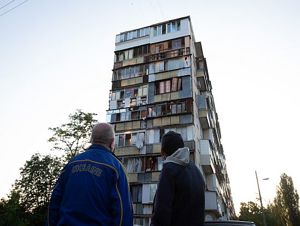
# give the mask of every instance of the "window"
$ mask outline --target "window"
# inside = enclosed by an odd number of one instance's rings
[[[158,25],[154,27],[153,28],[153,36],[157,36],[162,35],[168,33],[175,32],[180,30],[180,20],[176,21],[175,21],[159,25]]]
[[[126,35],[122,34],[120,36],[120,42],[126,41],[125,40],[125,36]]]
[[[172,24],[172,29],[171,27],[173,33],[174,32],[181,30],[180,29],[180,21],[173,21]]]
[[[154,27],[153,30],[153,36],[157,36],[158,35],[157,30],[158,30],[157,27]]]
[[[176,104],[172,104],[171,106],[171,110],[172,114],[176,114],[177,112],[176,107],[178,106]]]
[[[178,90],[177,86],[178,88],[178,78],[173,78],[172,81],[172,92],[176,91],[177,90]]]
[[[149,35],[149,27],[145,28],[144,29],[145,35],[144,33],[145,37],[147,35]]]
[[[155,72],[160,72],[165,70],[165,66],[164,61],[160,61],[160,62],[155,63]]]
[[[170,33],[171,31],[171,27],[172,29],[171,23],[168,23],[167,26],[167,33]]]
[[[109,100],[116,100],[116,93],[115,92],[111,92],[110,94],[110,98],[112,98]]]
[[[124,134],[120,134],[122,135],[118,135],[118,139],[119,137],[118,142],[118,147],[120,147],[124,146],[125,136]]]
[[[166,24],[163,24],[162,27],[162,34],[166,34]]]
[[[149,67],[149,65],[139,65],[137,66],[133,66],[120,69],[115,71],[114,74],[114,80],[119,80],[131,78],[145,75]]]
[[[172,49],[176,49],[181,48],[184,46],[184,38],[180,38],[182,39],[178,39],[172,40]]]
[[[136,39],[137,37],[137,30],[133,31],[132,32],[132,39]]]
[[[160,94],[172,92],[178,91],[182,89],[181,80],[181,78],[176,78],[178,77],[167,80],[161,81],[156,82],[156,94]]]
[[[162,34],[162,25],[159,25],[157,28],[157,34],[160,35]]]
[[[170,89],[171,87],[171,82],[172,81],[169,80],[165,81],[165,92],[168,93],[172,90]],[[177,90],[173,90],[171,91],[176,91]]]
[[[125,146],[129,146],[131,143],[131,134],[125,134]]]
[[[166,70],[173,70],[181,68],[184,68],[185,67],[185,63],[184,59],[180,58],[178,59],[172,59],[167,61],[166,66],[165,65]]]
[[[159,92],[157,93],[161,94],[165,93],[165,81],[163,81],[159,83]]]
[[[131,119],[133,120],[136,119],[140,119],[140,111],[133,111],[131,115]]]
[[[134,185],[130,186],[131,189],[130,190],[131,192],[132,202],[136,203],[137,202],[141,203],[142,201],[142,185]]]
[[[161,114],[162,110],[162,106],[161,105],[157,105],[159,106],[156,106],[156,114],[157,116],[161,116],[162,112]]]
[[[157,187],[157,184],[143,184],[142,191],[142,203],[152,203],[154,198]]]
[[[124,97],[124,90],[120,91],[120,99],[123,99]]]
[[[142,56],[148,54],[149,50],[149,45],[143,45],[145,46],[140,46],[133,49],[125,50],[126,51],[121,51],[116,53],[116,62],[122,61],[124,60],[128,60],[137,57]]]

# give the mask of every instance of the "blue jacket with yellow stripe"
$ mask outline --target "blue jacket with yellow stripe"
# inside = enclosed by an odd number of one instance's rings
[[[133,222],[132,206],[127,178],[122,165],[112,152],[107,149],[103,146],[94,144],[88,150],[72,159],[65,167],[60,176],[54,188],[49,205],[48,222],[48,226],[60,226],[64,225],[81,226],[132,226]]]

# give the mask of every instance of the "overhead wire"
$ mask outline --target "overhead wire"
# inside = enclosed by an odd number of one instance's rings
[[[16,0],[11,0],[11,1],[5,4],[4,6],[0,7],[0,10],[4,8]]]
[[[8,13],[22,5],[28,1],[30,0],[26,0],[18,4],[12,8],[11,8],[8,10],[0,14],[0,16],[2,16]],[[4,6],[1,7],[0,9],[1,9],[8,5],[14,1],[16,0],[13,0],[11,1]]]

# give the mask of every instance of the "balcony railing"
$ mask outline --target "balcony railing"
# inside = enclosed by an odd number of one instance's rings
[[[119,68],[131,65],[146,63],[154,62],[155,61],[164,60],[169,58],[173,58],[181,56],[189,55],[190,53],[190,48],[188,47],[184,48],[182,48],[158,53],[145,55],[144,56],[140,56],[132,59],[120,61],[114,63],[114,70]]]
[[[144,62],[149,63],[147,62],[152,62],[166,59],[171,58],[172,58],[180,56],[189,55],[190,53],[190,48],[188,47],[184,48],[182,48],[173,50],[165,51],[167,52],[162,52],[146,56],[145,55]]]
[[[139,173],[128,173],[128,179],[130,183],[144,183],[157,182],[159,181],[159,177],[160,173],[158,170],[157,172],[153,172]]]

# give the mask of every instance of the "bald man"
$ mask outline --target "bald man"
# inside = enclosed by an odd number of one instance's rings
[[[84,152],[78,155],[69,162],[64,168],[57,182],[52,194],[49,206],[48,221],[48,226],[104,226],[133,226],[133,221],[132,206],[130,198],[129,188],[125,172],[120,162],[113,153],[114,147],[114,131],[112,125],[105,123],[99,123],[93,127],[91,138],[92,145]]]

